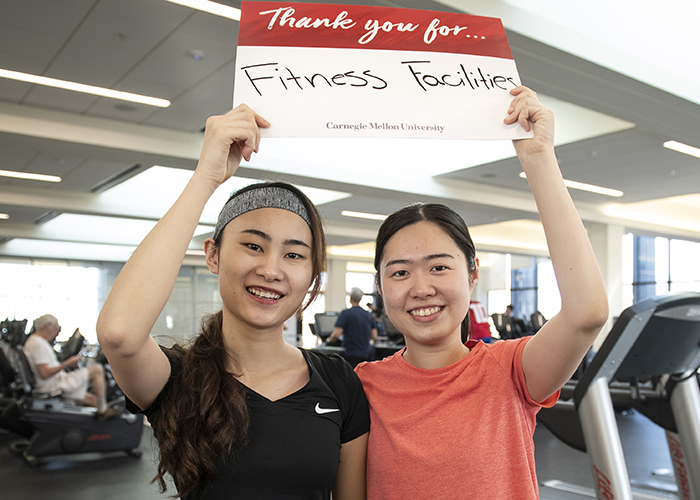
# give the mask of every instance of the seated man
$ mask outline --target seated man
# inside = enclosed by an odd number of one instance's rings
[[[363,361],[372,360],[373,347],[370,343],[370,339],[376,342],[378,335],[373,314],[359,306],[364,293],[358,288],[353,288],[350,293],[351,308],[342,311],[338,317],[334,330],[328,340],[329,343],[343,335],[342,345],[345,351],[345,358],[353,367]]]
[[[34,320],[35,333],[27,339],[23,348],[24,353],[35,376],[36,384],[35,390],[40,393],[49,393],[59,389],[63,396],[89,406],[97,407],[97,416],[102,419],[117,415],[117,411],[108,407],[106,400],[106,392],[103,367],[98,364],[68,372],[63,371],[67,368],[77,366],[80,360],[80,355],[73,356],[60,363],[54,350],[51,346],[61,329],[56,317],[48,314]],[[92,384],[93,394],[87,392],[88,382]]]

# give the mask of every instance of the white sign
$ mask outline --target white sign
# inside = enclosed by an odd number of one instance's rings
[[[508,91],[521,84],[500,19],[459,14],[379,7],[318,4],[284,4],[273,2],[243,2],[236,65],[234,104],[246,103],[273,124],[262,132],[267,137],[385,137],[466,139],[512,139],[532,137],[519,126],[502,124],[512,97]]]

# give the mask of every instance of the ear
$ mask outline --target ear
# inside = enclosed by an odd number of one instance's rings
[[[476,258],[475,259],[476,268],[474,272],[470,274],[470,296],[476,286],[477,283],[479,278],[479,260],[480,259]]]
[[[206,264],[210,271],[214,274],[218,274],[218,266],[219,254],[217,246],[212,238],[207,238],[204,243],[205,258]]]

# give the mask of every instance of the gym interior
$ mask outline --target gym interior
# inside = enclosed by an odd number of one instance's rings
[[[207,117],[231,109],[238,24],[236,20],[163,0],[4,0],[0,6],[0,170],[37,176],[0,176],[0,305],[2,364],[2,422],[15,422],[0,431],[0,488],[2,498],[162,498],[154,483],[157,453],[148,421],[125,412],[117,419],[96,422],[91,411],[59,398],[33,398],[32,375],[18,354],[34,319],[48,312],[59,317],[63,329],[56,342],[64,355],[81,354],[83,364],[103,363],[95,331],[96,317],[125,261],[181,191],[196,166]],[[640,7],[634,11],[599,1],[582,6],[473,0],[359,2],[355,3],[465,13],[502,19],[521,78],[557,116],[556,153],[601,268],[608,294],[611,318],[555,407],[540,412],[534,438],[537,475],[541,499],[625,498],[660,499],[700,499],[700,401],[697,378],[700,355],[700,179],[700,78],[691,63],[700,40],[691,22],[700,11],[690,0],[679,12]],[[415,201],[444,203],[455,209],[468,223],[480,263],[480,279],[471,299],[483,303],[494,339],[531,335],[559,310],[558,291],[537,211],[511,144],[452,141],[350,141],[263,139],[260,158],[245,163],[206,208],[181,268],[174,291],[150,334],[169,343],[196,336],[202,317],[222,307],[216,279],[205,266],[202,247],[229,192],[260,179],[281,179],[301,187],[318,206],[326,228],[329,261],[322,294],[302,315],[286,322],[285,339],[295,345],[342,354],[342,348],[324,344],[340,311],[349,307],[348,291],[356,286],[364,291],[363,307],[378,306],[373,264],[374,239],[383,217]],[[171,103],[164,108],[14,78],[18,72],[165,98]],[[401,336],[379,318],[378,358],[401,349]],[[117,406],[123,398],[113,379],[107,393]],[[508,474],[508,463],[493,463],[493,475]],[[238,0],[220,0],[222,4],[240,8]]]

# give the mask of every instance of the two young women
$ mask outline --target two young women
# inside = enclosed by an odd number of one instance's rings
[[[325,259],[323,235],[315,207],[290,186],[261,186],[233,197],[222,211],[214,238],[205,242],[207,265],[218,277],[224,310],[205,321],[202,333],[191,347],[162,350],[148,335],[171,291],[183,256],[208,196],[259,147],[259,128],[270,125],[244,105],[208,121],[202,155],[193,178],[177,202],[135,252],[120,275],[100,316],[97,333],[120,386],[132,401],[149,415],[162,451],[158,478],[171,473],[181,495],[246,498],[328,498],[331,488],[335,499],[364,498],[366,464],[368,498],[537,498],[532,439],[536,410],[555,401],[558,390],[574,371],[608,316],[604,285],[584,229],[565,188],[553,153],[553,115],[539,104],[533,91],[519,86],[504,121],[534,128],[534,138],[514,143],[540,212],[562,298],[562,310],[533,338],[495,344],[462,343],[470,295],[478,278],[478,261],[464,221],[446,206],[410,206],[390,216],[379,230],[375,262],[379,286],[389,318],[406,337],[406,348],[387,360],[358,366],[372,415],[372,431],[368,434],[367,405],[356,377],[340,359],[316,355],[283,343],[282,323],[300,309],[309,286],[314,298]],[[324,431],[300,423],[310,418],[327,419]],[[494,464],[508,464],[508,474],[493,476]]]

